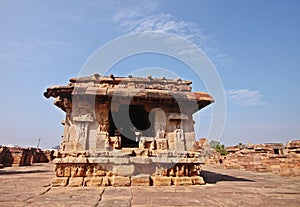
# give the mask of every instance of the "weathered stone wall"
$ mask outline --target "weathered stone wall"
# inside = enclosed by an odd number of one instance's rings
[[[33,155],[32,159],[32,163],[46,163],[50,161],[50,160],[47,155],[47,152],[50,150],[46,151],[43,151],[40,149],[31,148],[31,151]]]
[[[227,168],[231,168],[247,170],[258,172],[271,172],[283,176],[300,176],[300,140],[297,140],[288,142],[285,148],[275,147],[269,144],[265,144],[246,146],[238,146],[230,147],[226,148],[229,153],[227,156],[223,157],[222,162],[223,167]]]
[[[49,162],[49,160],[53,160],[53,156],[51,159],[51,151],[47,151],[45,152],[40,149],[32,148],[11,147],[8,147],[4,146],[0,148],[0,166],[4,167],[15,166],[25,166],[30,165],[33,163]]]
[[[199,163],[193,162],[193,160],[198,161],[194,158],[186,158],[182,157],[181,159],[174,157],[168,160],[164,157],[149,158],[146,160],[141,157],[117,157],[113,157],[108,155],[105,157],[91,158],[80,155],[76,158],[68,156],[55,159],[56,167],[56,176],[52,182],[52,187],[65,186],[74,187],[87,186],[91,187],[102,186],[128,186],[132,185],[141,186],[153,186],[188,185],[201,185],[205,183],[202,177],[200,176],[201,170]],[[68,164],[63,160],[68,160]]]
[[[3,167],[5,165],[3,164],[6,152],[6,147],[2,147],[1,145],[0,150],[0,167]]]

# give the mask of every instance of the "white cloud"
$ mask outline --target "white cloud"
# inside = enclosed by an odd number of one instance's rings
[[[0,62],[4,62],[6,63],[15,65],[25,67],[29,67],[29,65],[30,65],[27,57],[21,57],[13,54],[0,52]]]
[[[266,103],[266,102],[262,100],[263,96],[259,91],[252,91],[248,89],[234,89],[230,90],[227,90],[226,93],[228,101],[238,104],[246,106],[265,105]]]
[[[117,22],[121,31],[125,33],[136,33],[148,31],[153,31],[169,33],[178,35],[184,37],[189,40],[195,44],[205,52],[215,65],[224,66],[229,65],[233,62],[226,54],[219,49],[214,46],[213,39],[215,39],[211,36],[206,34],[196,23],[187,21],[177,18],[170,14],[166,13],[159,13],[159,2],[152,2],[150,3],[141,4],[133,6],[122,6],[117,10],[115,15],[113,19]],[[185,53],[184,51],[181,52]]]
[[[67,42],[54,40],[48,40],[35,40],[35,42],[8,41],[0,41],[0,62],[2,62],[14,65],[25,67],[29,67],[32,63],[37,61],[39,58],[43,58],[43,60],[47,59],[50,53],[63,54],[67,52],[75,55],[77,51],[75,51],[71,44]]]

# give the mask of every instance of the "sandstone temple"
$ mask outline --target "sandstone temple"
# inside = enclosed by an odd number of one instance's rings
[[[154,78],[150,77],[140,78],[130,76],[126,77],[102,76],[95,74],[88,77],[72,78],[67,86],[56,86],[48,88],[44,94],[46,98],[55,97],[55,105],[66,113],[66,117],[62,122],[64,129],[60,149],[55,160],[56,168],[56,176],[52,182],[52,186],[93,186],[166,185],[189,185],[205,183],[200,175],[201,168],[199,164],[204,163],[200,153],[195,150],[195,138],[193,114],[214,101],[210,95],[204,92],[192,92],[191,81],[178,79]]]

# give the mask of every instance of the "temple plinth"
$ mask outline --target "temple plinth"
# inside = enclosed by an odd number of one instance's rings
[[[213,98],[208,94],[203,92],[192,92],[191,81],[178,79],[172,80],[164,78],[154,78],[150,76],[146,78],[103,76],[96,74],[89,77],[72,78],[67,86],[56,86],[48,88],[44,94],[46,98],[54,97],[56,106],[66,112],[66,118],[62,123],[65,127],[59,152],[55,160],[56,166],[56,177],[53,181],[53,186],[101,186],[112,185],[116,186],[139,185],[173,185],[203,184],[203,180],[200,176],[201,169],[200,164],[204,161],[200,154],[194,150],[195,138],[193,114],[213,102]]]

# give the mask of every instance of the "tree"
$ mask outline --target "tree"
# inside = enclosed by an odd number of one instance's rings
[[[210,140],[209,146],[210,144],[210,148],[216,148],[216,146],[220,145],[220,142],[218,141],[212,140],[211,142]]]
[[[224,145],[222,144],[221,146],[220,142],[212,140],[210,143],[210,147],[216,150],[216,152],[218,152],[222,155],[227,155],[228,153],[226,150]]]

